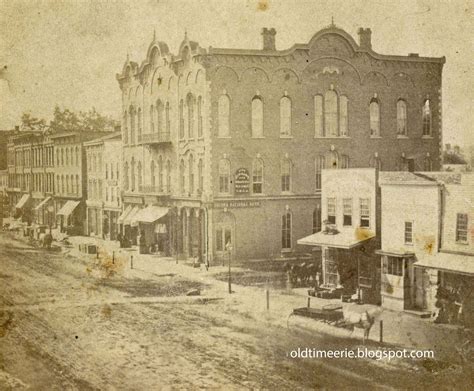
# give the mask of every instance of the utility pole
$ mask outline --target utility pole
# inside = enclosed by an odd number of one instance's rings
[[[229,257],[228,262],[228,291],[230,295],[232,293],[231,282],[231,269],[232,251],[232,245],[230,241],[226,244],[226,249],[228,252]]]

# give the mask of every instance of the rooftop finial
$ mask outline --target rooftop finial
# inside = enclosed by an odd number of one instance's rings
[[[334,18],[332,15],[331,20],[331,26],[335,26],[334,22]]]
[[[187,34],[187,29],[185,29],[185,37],[184,37],[186,41],[188,39]]]

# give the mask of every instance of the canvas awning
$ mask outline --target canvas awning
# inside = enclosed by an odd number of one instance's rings
[[[125,219],[132,209],[132,206],[130,205],[128,205],[124,211],[121,214],[117,220],[118,225],[119,224],[123,224],[123,223]]]
[[[15,207],[19,209],[21,209],[25,207],[30,198],[30,195],[28,194],[24,194],[16,205]]]
[[[147,206],[146,208],[142,209],[138,212],[134,218],[137,222],[146,223],[153,223],[163,217],[166,216],[169,211],[169,208],[165,207],[151,206]]]
[[[424,255],[418,256],[417,254],[418,261],[414,263],[415,267],[429,268],[449,272],[468,275],[474,275],[474,257],[469,255],[440,252],[432,255]]]
[[[297,243],[301,245],[318,246],[347,249],[353,248],[374,237],[375,237],[375,233],[371,230],[360,228],[355,228],[357,229],[344,230],[334,234],[329,234],[323,231],[313,234],[298,240]]]
[[[35,208],[35,210],[38,210],[44,207],[51,199],[51,197],[47,197],[39,203]]]
[[[74,201],[68,200],[63,206],[57,213],[57,215],[68,216],[73,212],[75,208],[79,205],[80,201]]]
[[[123,224],[125,225],[136,226],[137,224],[135,220],[134,219],[135,216],[139,211],[140,210],[138,206],[135,206],[125,218]]]

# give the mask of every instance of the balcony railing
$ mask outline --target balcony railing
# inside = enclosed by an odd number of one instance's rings
[[[143,134],[142,137],[142,143],[145,144],[156,144],[167,143],[171,143],[171,137],[170,132],[161,132],[159,133],[155,133]]]
[[[164,188],[160,188],[159,186],[147,185],[140,185],[139,188],[139,192],[142,193],[150,193],[167,194],[167,193]]]

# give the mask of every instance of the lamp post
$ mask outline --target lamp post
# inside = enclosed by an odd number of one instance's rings
[[[233,248],[231,242],[229,241],[226,245],[225,247],[227,252],[228,252],[229,257],[228,264],[228,289],[230,295],[232,293],[231,284],[231,269],[232,251]]]

